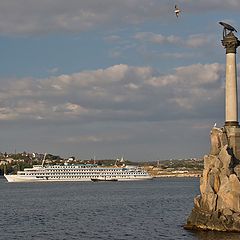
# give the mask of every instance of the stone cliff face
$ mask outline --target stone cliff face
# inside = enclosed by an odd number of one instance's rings
[[[214,127],[211,132],[211,150],[209,155],[204,156],[204,166],[203,175],[200,180],[200,194],[194,198],[194,207],[189,217],[185,226],[186,229],[201,229],[206,230],[229,231],[235,231],[240,232],[240,161],[236,159],[233,152],[228,143],[227,129],[222,127],[222,129]]]

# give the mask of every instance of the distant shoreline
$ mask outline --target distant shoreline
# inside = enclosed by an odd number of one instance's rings
[[[186,177],[191,178],[200,178],[201,176],[201,174],[176,174],[178,175],[174,174],[167,174],[165,175],[157,175],[152,177],[157,178],[168,178],[173,177],[182,178]]]

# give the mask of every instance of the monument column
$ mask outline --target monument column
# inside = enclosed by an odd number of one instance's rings
[[[218,22],[224,27],[223,32],[223,37],[222,44],[226,50],[226,78],[225,101],[225,120],[224,133],[225,133],[228,145],[232,150],[236,158],[240,159],[240,127],[238,121],[238,100],[237,79],[236,56],[236,51],[239,45],[240,47],[240,42],[233,32],[236,32],[236,29],[230,25],[222,22]]]
[[[238,123],[237,81],[236,66],[236,50],[239,45],[238,39],[234,36],[235,28],[228,24],[223,22],[218,22],[224,27],[222,44],[226,49],[226,121],[224,127],[221,128],[214,126],[211,131],[211,150],[209,154],[204,156],[204,168],[200,183],[200,194],[194,198],[194,207],[184,227],[187,229],[196,230],[211,230],[225,232],[236,232],[240,233],[240,148],[240,127]]]
[[[231,30],[227,35],[224,31],[222,43],[223,45],[226,49],[226,76],[225,109],[225,126],[238,126],[238,99],[237,94],[238,96],[237,87],[237,80],[236,59],[236,50],[239,45],[239,40],[235,36]]]

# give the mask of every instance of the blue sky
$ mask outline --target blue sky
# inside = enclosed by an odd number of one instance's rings
[[[91,158],[95,155],[96,159],[124,157],[131,160],[151,160],[192,157],[200,157],[209,152],[209,132],[215,122],[221,127],[224,123],[225,51],[221,45],[222,28],[217,22],[224,21],[233,25],[236,29],[240,29],[240,2],[236,0],[120,0],[67,0],[5,0],[0,2],[0,49],[1,57],[0,80],[0,136],[1,144],[0,151],[5,152],[23,151],[34,152],[47,152],[67,157],[73,155],[80,158]],[[176,3],[182,11],[177,19],[173,11]]]

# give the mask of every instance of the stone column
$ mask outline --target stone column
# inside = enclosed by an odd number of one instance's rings
[[[200,180],[200,194],[194,198],[194,207],[184,228],[193,230],[197,229],[204,230],[209,230],[229,232],[236,232],[240,233],[240,148],[240,127],[238,123],[237,81],[236,66],[236,48],[240,45],[238,39],[234,36],[233,31],[236,32],[235,28],[230,25],[223,22],[218,22],[224,27],[222,44],[226,49],[226,113],[225,126],[222,128],[213,127],[211,131],[211,150],[210,154],[204,156],[204,167],[203,174]]]
[[[228,33],[228,34],[223,36],[222,44],[226,49],[226,82],[225,103],[225,126],[238,126],[238,105],[237,80],[236,59],[236,50],[239,45],[239,41],[232,32]]]
[[[226,134],[228,141],[228,145],[232,150],[236,158],[240,159],[240,127],[238,121],[238,98],[237,81],[236,58],[236,50],[240,43],[237,37],[232,32],[226,33],[225,29],[223,36],[222,44],[226,49],[226,79],[225,102],[225,122],[224,131]]]

